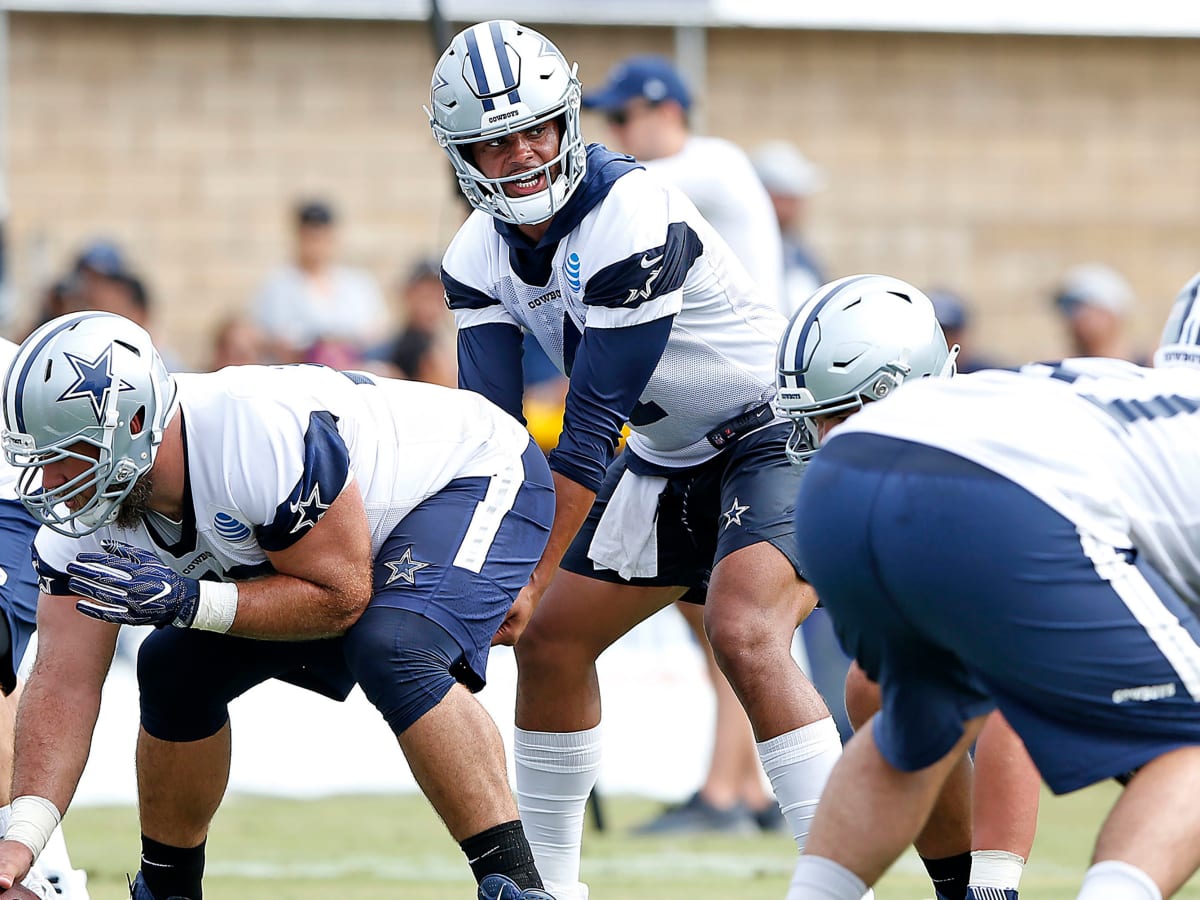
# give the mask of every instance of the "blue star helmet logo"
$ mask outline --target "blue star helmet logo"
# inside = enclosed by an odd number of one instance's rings
[[[98,423],[103,425],[102,412],[108,401],[110,392],[133,390],[134,386],[119,378],[114,381],[112,370],[112,355],[113,347],[111,343],[96,359],[90,361],[70,353],[63,354],[75,372],[76,381],[58,398],[58,402],[74,399],[89,399]]]

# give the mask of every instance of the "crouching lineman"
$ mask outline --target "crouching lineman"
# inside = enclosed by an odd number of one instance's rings
[[[817,451],[825,434],[869,403],[890,396],[904,384],[930,377],[952,376],[958,347],[949,348],[930,300],[912,285],[886,275],[856,275],[834,281],[817,290],[792,318],[779,348],[777,411],[794,423],[787,454],[802,469]],[[938,900],[1016,900],[1019,882],[1036,830],[1040,779],[1018,736],[997,712],[982,730],[973,761],[965,754],[951,773],[915,845],[934,884]],[[854,663],[846,679],[846,708],[856,731],[881,708],[879,687]]]
[[[843,644],[882,692],[882,711],[852,740],[830,778],[788,895],[791,900],[858,900],[924,826],[945,783],[997,707],[1021,737],[1043,779],[1058,794],[1116,776],[1128,784],[1102,827],[1079,900],[1159,900],[1176,892],[1200,865],[1200,811],[1191,788],[1200,782],[1200,629],[1195,612],[1200,586],[1200,370],[1188,365],[1153,371],[1115,360],[1067,360],[1061,363],[915,382],[884,403],[872,403],[828,433],[833,420],[816,420],[823,447],[807,467],[797,507],[823,509],[823,516],[797,523],[801,556]],[[1175,353],[1194,340],[1177,331],[1163,336]]]
[[[21,686],[17,673],[36,626],[38,586],[31,560],[31,546],[39,525],[18,500],[15,492],[20,472],[0,460],[0,802],[0,833],[7,829],[10,815],[12,746],[15,714]],[[55,830],[49,844],[22,883],[32,892],[49,900],[88,900],[85,871],[72,869],[61,832]],[[0,338],[0,366],[7,368],[19,349],[11,342]]]
[[[482,689],[489,646],[544,549],[555,505],[546,461],[517,422],[475,394],[311,366],[232,368],[209,374],[169,376],[145,331],[117,315],[86,313],[56,319],[35,331],[20,348],[5,382],[4,455],[23,472],[17,495],[43,526],[34,545],[41,590],[39,654],[22,702],[15,758],[13,821],[0,848],[0,885],[19,880],[68,805],[87,758],[101,690],[121,623],[160,626],[141,647],[138,665],[141,717],[137,754],[143,865],[133,886],[133,900],[200,898],[206,835],[226,785],[230,762],[229,700],[272,677],[342,700],[356,681],[389,723],[420,786],[470,861],[482,898],[546,898],[509,789],[500,733],[471,692]]]

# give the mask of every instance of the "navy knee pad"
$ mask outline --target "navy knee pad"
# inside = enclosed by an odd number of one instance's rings
[[[181,629],[163,627],[148,635],[138,649],[137,668],[141,724],[150,735],[160,740],[178,742],[198,740],[212,736],[224,725],[228,717],[228,698],[216,694],[213,676],[220,667],[213,664],[221,657],[200,652],[197,645],[209,642],[190,640],[192,633]]]
[[[221,729],[228,719],[228,702],[269,678],[281,678],[340,700],[352,687],[348,672],[338,690],[327,689],[320,677],[331,671],[328,661],[336,657],[338,667],[342,665],[340,644],[328,641],[306,642],[264,641],[204,631],[166,627],[151,633],[140,646],[137,665],[142,726],[150,735],[163,741],[184,742],[208,738]]]
[[[458,680],[472,688],[473,675],[464,663],[465,651],[445,629],[427,617],[403,608],[373,606],[369,608],[345,636],[346,661],[368,699],[381,713],[396,735],[400,735],[444,698]]]

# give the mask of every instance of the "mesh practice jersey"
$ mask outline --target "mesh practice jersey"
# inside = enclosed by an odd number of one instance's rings
[[[627,449],[654,466],[677,468],[699,463],[717,453],[704,436],[716,426],[774,396],[774,351],[787,321],[759,296],[746,271],[682,192],[599,145],[591,145],[586,178],[537,247],[527,244],[480,211],[466,221],[444,255],[443,280],[460,332],[460,385],[480,391],[515,414],[512,401],[497,396],[496,380],[519,365],[519,349],[500,352],[498,339],[470,353],[470,332],[491,326],[531,332],[563,373],[571,376],[563,435],[550,463],[580,445],[579,458],[603,455],[596,448],[614,444],[623,420],[632,427]],[[631,384],[636,368],[647,361],[654,367],[647,381]],[[651,322],[665,326],[658,343]],[[587,210],[575,222],[572,210]]]
[[[424,384],[343,372],[319,366],[231,367],[218,372],[176,376],[186,444],[185,508],[182,523],[173,526],[151,513],[154,535],[144,521],[133,530],[107,526],[90,535],[74,539],[42,527],[35,544],[43,592],[66,593],[65,565],[79,552],[98,550],[103,539],[113,539],[155,551],[175,572],[194,578],[237,580],[271,572],[265,551],[280,551],[300,540],[353,479],[363,496],[375,554],[394,527],[411,509],[458,477],[495,475],[520,457],[528,445],[528,435],[513,418],[475,394]]]
[[[948,379],[927,379],[907,385],[883,402],[870,403],[828,437],[831,442],[855,431],[882,434],[942,449],[972,461],[1020,485],[1076,524],[1079,530],[1115,546],[1137,548],[1189,604],[1200,604],[1200,369],[1187,367],[1154,370],[1115,360],[1085,359],[1027,366],[1018,371],[985,371]]]

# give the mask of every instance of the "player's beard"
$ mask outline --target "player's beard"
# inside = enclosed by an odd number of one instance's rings
[[[125,529],[133,529],[138,527],[149,508],[149,504],[153,490],[153,481],[150,473],[145,473],[136,480],[129,493],[121,503],[114,523],[117,527]]]

